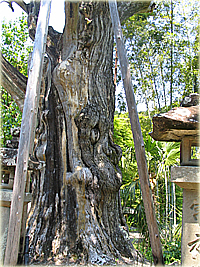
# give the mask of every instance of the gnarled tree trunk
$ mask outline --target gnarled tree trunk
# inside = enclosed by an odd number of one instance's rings
[[[122,182],[122,178],[118,163],[121,156],[121,150],[112,140],[115,93],[115,88],[113,82],[113,33],[108,2],[65,2],[66,22],[63,34],[59,34],[50,27],[47,44],[47,55],[45,59],[37,126],[34,152],[31,158],[34,164],[34,169],[32,173],[32,185],[33,199],[29,216],[27,233],[30,238],[30,255],[32,263],[53,262],[57,261],[61,263],[78,261],[94,264],[106,264],[115,262],[117,259],[122,262],[127,258],[134,260],[136,254],[128,237],[128,230],[121,210],[119,190]],[[122,20],[138,11],[148,8],[150,1],[143,2],[118,3]],[[39,2],[22,5],[29,15],[29,24],[30,36],[34,39],[35,23],[39,8]]]

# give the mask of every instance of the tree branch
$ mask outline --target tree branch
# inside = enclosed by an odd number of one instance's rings
[[[12,10],[14,13],[14,7],[13,9],[12,3],[16,3],[18,5],[27,13],[27,8],[29,4],[27,4],[22,0],[13,0],[15,1],[7,0],[3,0],[1,1],[0,2],[0,3],[4,2],[8,3],[9,6]]]
[[[135,0],[137,1],[123,2],[125,1],[120,2],[117,2],[118,10],[121,22],[130,17],[136,13],[144,13],[152,11],[152,10],[155,5],[152,1],[147,0],[143,1],[139,0],[141,1]]]
[[[15,1],[11,1],[14,2],[18,5],[27,13],[28,13],[28,9],[27,9],[29,4],[27,4],[22,0],[19,0]]]
[[[4,88],[12,97],[15,100],[21,111],[23,110],[24,99],[26,90],[27,78],[22,74],[5,59],[1,53],[1,84]]]

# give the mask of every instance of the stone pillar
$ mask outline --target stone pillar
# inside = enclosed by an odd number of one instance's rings
[[[180,162],[181,166],[171,168],[171,174],[172,182],[174,182],[178,185],[183,188],[183,203],[182,226],[182,246],[181,250],[182,256],[182,266],[200,266],[200,238],[199,205],[199,192],[200,176],[199,159],[195,159],[192,154],[192,147],[199,147],[200,129],[199,117],[200,111],[200,98],[199,94],[194,93],[187,96],[186,95],[181,103],[181,107],[176,107],[165,113],[155,114],[152,120],[153,122],[153,131],[149,134],[157,141],[174,142],[181,142],[180,151]]]
[[[183,202],[182,225],[182,237],[181,252],[181,256],[182,266],[200,267],[200,224],[199,207],[200,195],[199,197],[200,189],[200,168],[196,166],[177,166],[171,168],[171,178],[172,182],[174,182],[183,189]]]

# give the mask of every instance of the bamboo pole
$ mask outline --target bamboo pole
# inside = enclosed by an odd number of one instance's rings
[[[114,1],[109,1],[110,12],[113,26],[114,33],[116,41],[118,54],[121,70],[124,88],[125,90],[129,114],[134,141],[136,156],[141,187],[146,216],[149,232],[152,251],[155,266],[156,265],[164,265],[164,262],[162,253],[162,249],[160,240],[158,227],[155,214],[150,186],[149,182],[147,165],[146,161],[144,144],[139,121],[135,99],[131,80],[131,76],[125,48],[122,33],[121,26],[118,13],[116,0]]]
[[[8,229],[7,244],[5,254],[4,265],[11,265],[15,266],[17,264],[19,244],[21,226],[24,198],[26,180],[29,155],[32,149],[31,143],[33,143],[31,139],[35,136],[33,134],[35,131],[35,119],[37,115],[38,105],[39,100],[41,79],[42,73],[43,61],[46,45],[46,41],[48,28],[48,24],[50,12],[51,0],[42,0],[40,6],[40,10],[36,30],[34,45],[30,67],[29,75],[27,84],[26,93],[23,112],[22,118],[21,131],[18,151],[16,168],[14,181],[13,194],[11,205],[9,224]]]

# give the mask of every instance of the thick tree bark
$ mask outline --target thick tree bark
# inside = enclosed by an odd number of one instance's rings
[[[78,262],[97,264],[106,264],[118,261],[122,262],[135,259],[136,254],[128,237],[128,230],[121,209],[119,191],[122,182],[122,178],[118,163],[121,156],[121,149],[112,141],[115,91],[112,68],[113,60],[113,33],[108,2],[65,2],[66,20],[65,28],[62,36],[49,27],[49,38],[47,42],[47,52],[48,56],[45,61],[37,128],[35,142],[34,153],[31,158],[35,165],[32,175],[32,185],[33,199],[29,216],[27,233],[30,238],[30,257],[32,263],[53,262],[65,263]],[[123,18],[149,6],[150,1],[132,3],[119,3],[120,14]],[[34,38],[34,27],[38,12],[38,3],[32,1],[27,7],[30,35]]]

